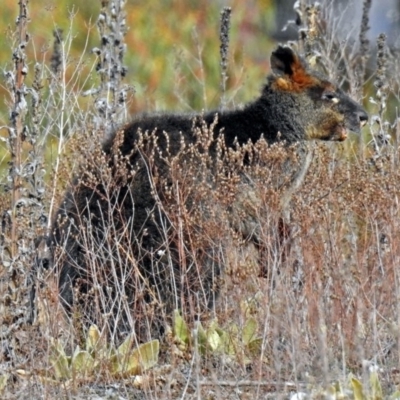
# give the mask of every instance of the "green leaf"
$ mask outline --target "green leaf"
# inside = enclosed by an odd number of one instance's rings
[[[263,342],[263,338],[261,337],[259,337],[252,340],[248,343],[248,349],[251,355],[254,356],[260,356],[262,349]]]
[[[349,398],[344,391],[342,386],[340,382],[336,381],[326,389],[326,397],[331,399],[340,400],[349,399]]]
[[[134,346],[135,336],[133,332],[132,334],[128,335],[122,344],[119,346],[117,351],[119,355],[124,357],[128,357],[132,350]]]
[[[128,335],[122,344],[118,347],[117,351],[118,365],[117,369],[114,371],[119,372],[125,371],[130,362],[130,358],[132,354],[132,350],[134,349],[136,343],[135,336],[133,333],[129,335]]]
[[[379,377],[376,371],[372,371],[370,375],[370,384],[371,388],[372,400],[381,400],[383,399],[382,388],[380,382]]]
[[[181,316],[179,312],[179,310],[174,310],[173,325],[173,330],[175,338],[179,339],[182,343],[189,344],[190,342],[190,332],[185,321],[184,320]]]
[[[113,353],[109,355],[108,362],[110,373],[113,375],[115,375],[121,372],[125,363],[121,363],[120,357],[118,355],[115,351]]]
[[[140,374],[156,365],[158,363],[159,349],[159,340],[154,340],[141,345],[131,353],[124,368],[120,372],[124,375],[136,375]]]
[[[197,337],[198,349],[199,353],[204,355],[207,352],[208,348],[208,338],[207,334],[202,325],[199,321],[197,324]]]
[[[350,382],[351,380],[351,385],[353,390],[354,398],[354,400],[366,400],[366,399],[363,393],[362,383],[357,379],[355,377],[351,377]]]
[[[0,393],[2,393],[6,387],[9,376],[8,374],[3,374],[1,375],[0,376]]]
[[[88,375],[94,370],[95,361],[88,351],[81,350],[78,345],[72,357],[71,364],[72,370],[74,374],[79,374]]]
[[[91,325],[88,331],[88,333],[86,341],[86,350],[91,353],[95,351],[96,351],[99,346],[101,335],[99,329],[96,325]]]
[[[257,331],[258,324],[255,318],[249,318],[246,322],[246,323],[243,329],[242,335],[243,343],[247,345],[255,338]]]
[[[71,377],[70,362],[71,357],[67,357],[61,345],[58,341],[54,341],[51,346],[51,353],[49,359],[53,367],[56,379],[67,379]]]
[[[208,329],[207,332],[207,338],[208,344],[212,351],[214,351],[218,350],[221,345],[221,338],[217,331],[214,329]]]
[[[220,332],[221,346],[221,348],[224,354],[229,355],[236,355],[237,351],[238,343],[237,335],[234,331],[237,329],[233,329],[233,331],[231,332],[222,331],[222,335]]]

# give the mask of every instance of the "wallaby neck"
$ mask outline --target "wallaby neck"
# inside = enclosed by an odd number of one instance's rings
[[[282,109],[281,105],[278,106],[279,102],[274,102],[273,93],[264,92],[262,96],[254,102],[249,104],[242,109],[230,111],[215,111],[207,114],[206,119],[207,123],[211,123],[214,119],[217,112],[218,120],[215,131],[224,134],[227,146],[233,146],[235,138],[240,145],[246,144],[249,140],[254,143],[262,137],[269,143],[273,143],[284,139],[288,143],[293,143],[299,141],[303,135],[303,128],[296,125],[296,119],[290,111],[290,102],[287,106],[287,109]]]

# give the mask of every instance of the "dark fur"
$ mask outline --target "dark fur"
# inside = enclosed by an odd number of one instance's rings
[[[240,145],[250,142],[256,143],[263,136],[270,144],[280,140],[292,143],[308,139],[333,140],[345,140],[348,131],[359,132],[360,124],[367,120],[367,115],[361,106],[351,99],[332,83],[309,69],[301,58],[288,47],[278,47],[271,55],[272,74],[268,78],[259,98],[242,109],[209,112],[204,115],[160,114],[138,116],[121,131],[116,132],[104,144],[103,149],[106,161],[111,169],[116,168],[114,160],[118,152],[127,158],[124,162],[128,170],[135,170],[134,178],[115,177],[114,190],[110,197],[102,183],[88,184],[85,176],[68,192],[61,205],[53,224],[53,253],[57,255],[56,265],[59,271],[60,297],[68,310],[74,303],[74,286],[81,295],[89,295],[82,303],[85,314],[91,307],[92,272],[88,271],[92,257],[97,258],[97,273],[102,274],[103,280],[107,278],[110,265],[117,265],[117,272],[128,265],[134,271],[127,281],[124,289],[135,321],[144,309],[139,303],[154,302],[154,292],[159,293],[161,301],[157,306],[157,313],[169,312],[176,307],[184,307],[184,302],[188,301],[190,311],[198,312],[205,309],[213,303],[220,266],[210,254],[212,249],[198,248],[198,257],[203,260],[201,271],[190,272],[191,259],[185,260],[186,268],[181,267],[182,257],[174,240],[166,238],[162,232],[170,228],[161,208],[157,204],[148,175],[149,166],[137,146],[141,133],[152,131],[162,154],[169,145],[169,154],[174,155],[179,152],[182,136],[186,144],[194,144],[198,140],[193,127],[201,125],[201,119],[210,127],[218,114],[216,125],[213,130],[214,140],[223,135],[226,145],[231,148],[236,141]],[[102,244],[105,237],[104,229],[113,222],[115,235],[125,229],[129,230],[129,240],[121,243],[135,255],[136,260],[113,259],[112,255],[102,255]],[[85,247],[88,220],[93,228],[90,234],[98,242],[99,254],[88,254]],[[167,176],[169,165],[156,156],[155,163],[161,176]],[[103,305],[102,310],[117,314],[117,309]],[[120,292],[114,288],[106,296],[120,296]],[[138,288],[138,274],[145,287]],[[145,146],[155,146],[150,138]],[[216,146],[212,144],[209,151],[213,152]],[[130,319],[126,316],[119,321]],[[104,261],[98,262],[104,256]]]

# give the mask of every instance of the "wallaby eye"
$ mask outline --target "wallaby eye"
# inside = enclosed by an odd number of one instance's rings
[[[324,92],[321,99],[331,101],[335,103],[338,103],[339,101],[338,95],[334,92]]]

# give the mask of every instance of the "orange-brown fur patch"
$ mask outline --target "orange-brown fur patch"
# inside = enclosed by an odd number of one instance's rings
[[[292,70],[292,74],[284,77],[278,77],[273,84],[276,89],[284,91],[300,92],[304,90],[309,87],[317,85],[321,83],[319,79],[307,73],[299,59],[295,59],[295,60],[291,66]]]

